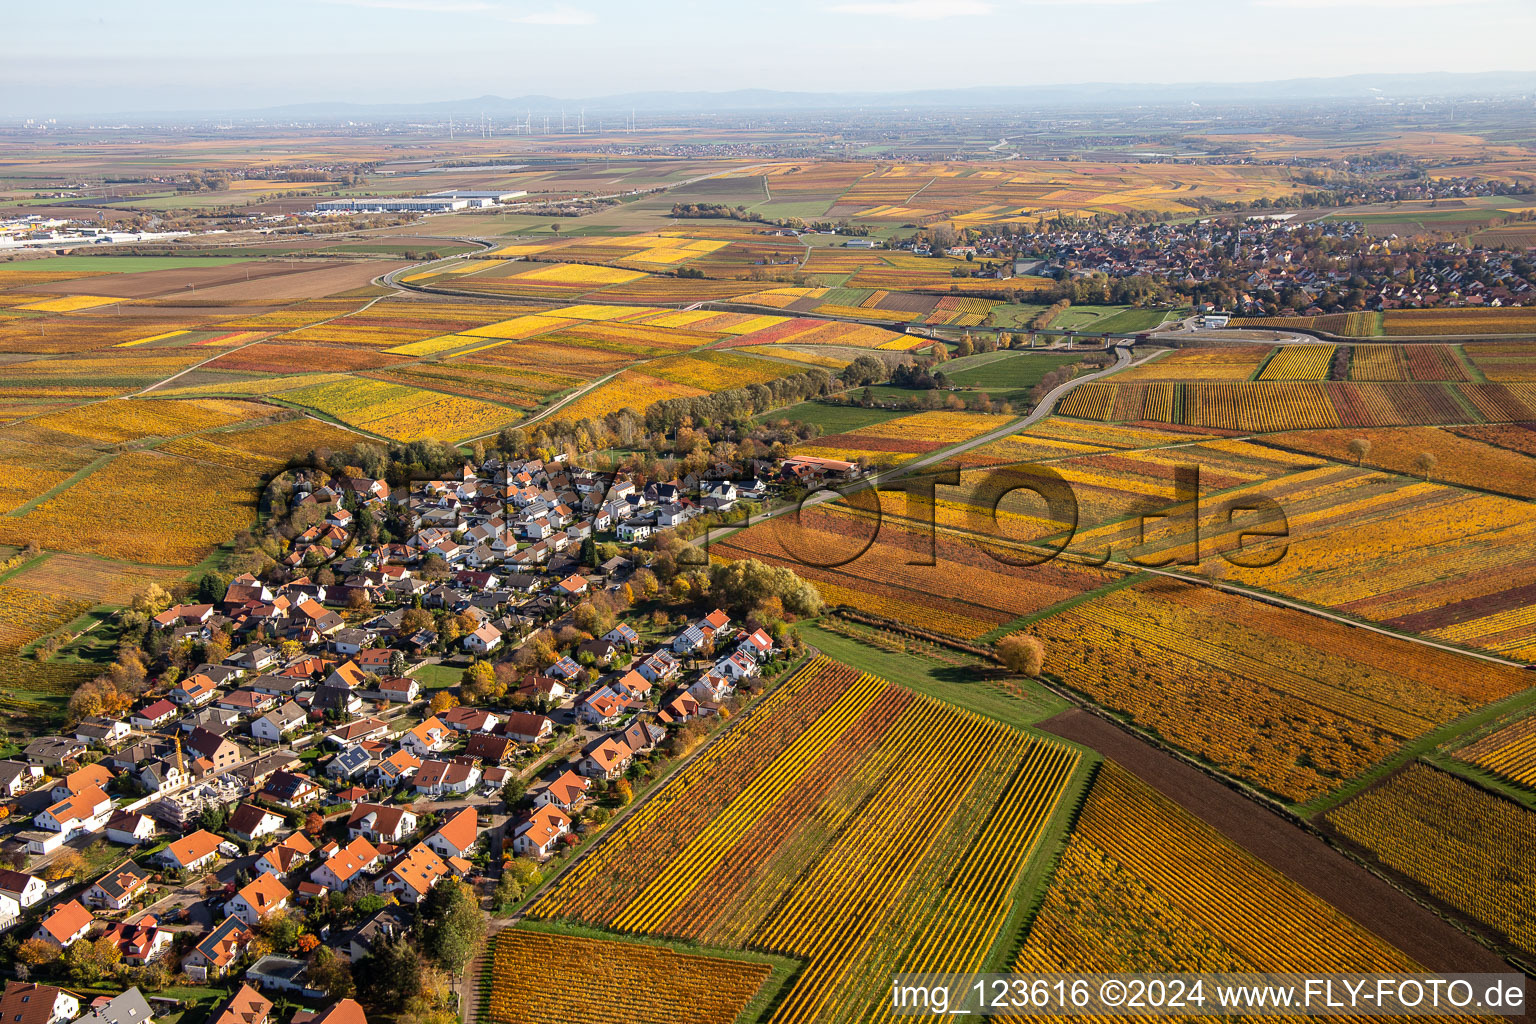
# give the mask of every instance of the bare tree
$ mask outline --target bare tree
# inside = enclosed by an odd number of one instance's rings
[[[1430,452],[1421,452],[1414,458],[1414,467],[1424,480],[1428,480],[1438,464],[1438,459]]]

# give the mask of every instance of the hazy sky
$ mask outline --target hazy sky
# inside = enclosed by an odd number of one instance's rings
[[[6,15],[6,58],[0,62],[0,115],[45,116],[98,111],[236,109],[306,101],[403,102],[533,94],[579,97],[643,90],[724,90],[740,88],[867,90],[1087,82],[1247,81],[1378,72],[1536,70],[1536,0],[772,0],[263,0],[241,3],[176,0],[77,0],[64,10],[42,3],[11,4]]]

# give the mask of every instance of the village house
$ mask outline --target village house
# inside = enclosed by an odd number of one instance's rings
[[[422,761],[407,748],[396,751],[374,765],[368,772],[368,777],[372,784],[378,786],[387,791],[393,789],[410,779],[420,767]]]
[[[248,947],[252,938],[252,932],[239,917],[228,915],[206,935],[195,946],[183,959],[181,965],[184,972],[194,981],[201,982],[223,977]]]
[[[125,845],[139,845],[152,842],[156,835],[157,830],[153,819],[147,815],[137,812],[122,810],[114,813],[107,821],[105,835],[109,841]]]
[[[48,888],[46,882],[40,877],[16,870],[0,868],[0,895],[14,899],[22,910],[35,906],[46,898]]]
[[[54,986],[18,981],[7,981],[3,997],[0,997],[0,1018],[11,1024],[63,1024],[80,1016],[79,997]]]
[[[279,743],[287,736],[302,727],[308,721],[305,713],[294,701],[289,701],[279,708],[253,720],[250,727],[250,732],[255,739],[270,743]]]
[[[104,828],[112,808],[111,800],[101,788],[93,786],[77,794],[69,796],[50,806],[35,816],[34,823],[38,828],[59,833],[68,838],[86,833],[97,832]]]
[[[578,770],[588,777],[612,780],[621,777],[633,759],[633,752],[619,740],[611,736],[605,736],[592,741],[583,748],[583,754],[578,764]]]
[[[380,856],[378,850],[363,836],[354,837],[344,848],[332,843],[322,850],[324,861],[310,872],[310,879],[333,890],[344,890],[376,867]]]
[[[60,949],[66,948],[87,935],[96,921],[93,915],[78,900],[70,900],[57,906],[44,917],[34,936]]]
[[[286,809],[297,810],[319,801],[321,790],[314,780],[303,774],[284,770],[274,773],[261,791],[261,796]]]
[[[151,873],[130,861],[125,861],[110,870],[88,888],[82,897],[88,906],[100,909],[123,910],[136,898],[147,890]]]
[[[135,923],[117,922],[110,924],[101,937],[117,946],[122,962],[132,967],[141,967],[158,959],[173,945],[174,933],[159,926],[158,919],[153,915],[147,915]]]
[[[591,785],[591,780],[571,770],[567,769],[555,778],[541,783],[531,791],[531,797],[535,808],[549,804],[555,806],[568,813],[574,812],[586,799]]]
[[[400,735],[399,740],[401,746],[419,758],[426,758],[433,753],[441,751],[447,746],[453,733],[435,715]]]
[[[199,830],[173,842],[156,856],[156,861],[166,868],[192,872],[197,871],[212,863],[218,854],[218,848],[221,841],[218,836],[203,829]]]
[[[450,874],[451,868],[437,853],[422,844],[418,844],[397,861],[375,884],[375,891],[396,893],[403,904],[417,904],[428,894],[438,881]]]
[[[194,708],[210,702],[215,698],[217,690],[214,681],[205,674],[197,673],[178,682],[170,691],[168,698],[171,702],[184,708]]]
[[[290,874],[309,859],[316,850],[312,842],[300,832],[294,832],[262,853],[253,866],[259,872],[282,878]]]
[[[254,927],[268,914],[284,909],[288,904],[292,894],[273,873],[257,872],[256,876],[238,891],[234,897],[225,905],[225,912],[238,918],[248,925]]]
[[[273,1004],[249,984],[242,984],[232,997],[208,1018],[208,1024],[269,1024]]]
[[[548,804],[537,808],[514,827],[513,850],[520,855],[537,857],[541,859],[549,857],[562,837],[570,831],[571,819],[555,805]]]
[[[398,844],[417,829],[417,816],[409,807],[362,803],[354,807],[347,821],[348,834],[352,839],[362,835],[374,844],[391,843]]]
[[[419,795],[438,797],[448,794],[462,795],[472,791],[480,781],[481,771],[478,766],[454,761],[426,760],[416,772],[413,782],[416,791]]]
[[[465,808],[456,812],[425,840],[425,844],[444,859],[458,858],[467,859],[478,839],[478,814],[474,808]]]
[[[255,804],[242,802],[229,817],[227,824],[228,831],[240,839],[251,842],[276,832],[283,827],[286,819],[280,814]]]

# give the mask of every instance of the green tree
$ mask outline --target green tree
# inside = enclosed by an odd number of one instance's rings
[[[459,880],[449,878],[434,887],[420,905],[417,924],[423,952],[452,975],[458,976],[475,953],[486,930],[486,916],[468,886]]]
[[[351,966],[329,946],[321,945],[313,951],[308,962],[308,973],[311,984],[327,993],[328,998],[335,1000],[352,997],[356,992]]]
[[[377,942],[368,955],[359,961],[354,974],[358,997],[371,1012],[390,1014],[397,1013],[412,999],[420,995],[422,988],[423,964],[421,955],[412,939],[405,935],[396,935]]]

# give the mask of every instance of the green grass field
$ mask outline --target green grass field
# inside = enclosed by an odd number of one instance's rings
[[[828,656],[906,687],[1016,727],[1025,728],[1068,709],[1068,703],[1049,691],[1032,683],[1018,681],[1023,696],[979,679],[978,669],[968,665],[956,666],[916,654],[892,652],[830,631],[809,621],[795,626],[801,637]]]
[[[995,397],[1004,392],[1013,392],[1032,388],[1048,373],[1062,366],[1074,364],[1082,359],[1081,354],[1014,352],[1010,351],[973,356],[943,364],[941,369],[950,380],[965,387],[978,388]]]
[[[883,422],[902,414],[897,411],[825,404],[814,402],[806,402],[764,414],[758,418],[760,422],[773,422],[784,418],[796,422],[820,424],[825,434],[841,433]],[[896,389],[887,389],[905,397],[910,397],[910,393]]]

